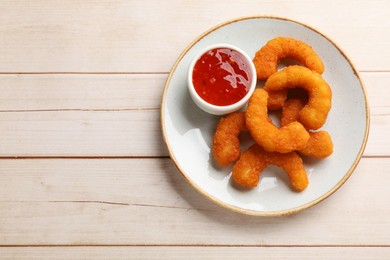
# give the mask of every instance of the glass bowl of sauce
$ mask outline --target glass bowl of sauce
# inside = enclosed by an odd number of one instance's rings
[[[194,102],[203,110],[211,114],[220,115],[231,113],[240,109],[244,106],[252,94],[256,87],[256,71],[253,63],[251,59],[244,51],[237,47],[227,44],[215,44],[204,49],[196,55],[189,66],[188,75],[188,86],[190,94]]]

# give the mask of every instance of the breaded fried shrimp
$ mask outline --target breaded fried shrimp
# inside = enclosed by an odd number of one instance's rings
[[[242,153],[238,161],[234,165],[232,171],[232,177],[235,182],[241,186],[245,187],[250,188],[256,187],[258,185],[261,172],[269,165],[269,161],[264,150],[260,148],[257,144],[253,145],[247,150]]]
[[[291,99],[287,100],[282,108],[282,113],[280,121],[280,125],[283,126],[287,125],[292,122],[297,121],[299,117],[299,113],[305,105],[306,102],[301,99],[299,99],[293,98],[295,99]]]
[[[245,120],[245,116],[244,112],[235,112],[221,118],[217,125],[216,130],[213,137],[212,149],[212,153],[216,161],[222,165],[226,166],[232,162],[236,161],[240,156],[240,152],[239,134],[243,131],[247,131]]]
[[[268,101],[267,106],[269,110],[277,110],[281,109],[284,105],[286,101],[287,97],[287,90],[282,90],[278,91],[269,91],[268,94]]]
[[[328,132],[324,131],[320,131],[316,132],[309,132],[310,137],[305,147],[299,150],[298,152],[303,155],[312,157],[317,158],[324,158],[330,156],[333,152],[333,144],[332,139]],[[280,123],[282,127],[283,126],[295,121],[298,119],[300,110],[305,106],[305,101],[301,99],[290,99],[286,101],[284,106],[282,110],[282,115]]]
[[[277,71],[277,66],[280,60],[284,58],[291,58],[296,60],[304,65],[310,69],[322,74],[324,70],[324,66],[322,61],[316,53],[311,46],[301,41],[290,38],[284,37],[278,37],[269,41],[258,51],[257,51],[253,60],[257,72],[257,76],[259,80],[266,80],[270,76]]]
[[[298,122],[293,122],[283,127],[278,128],[269,121],[268,116],[267,104],[268,94],[264,89],[256,89],[249,101],[247,109],[245,113],[245,118],[246,124],[254,140],[267,151],[285,153],[301,149],[305,146],[309,138],[309,135],[305,128]]]
[[[281,167],[287,174],[293,188],[298,191],[304,190],[308,185],[308,178],[302,160],[296,152],[292,152],[283,154],[275,152],[265,152],[259,145],[255,144],[248,149],[247,151],[243,152],[239,160],[235,164],[232,171],[232,177],[235,182],[243,187],[252,188],[257,186],[259,182],[261,172],[270,164]]]
[[[321,75],[306,68],[301,66],[289,66],[282,70],[277,72],[268,78],[265,84],[264,89],[268,91],[278,91],[286,89],[301,87],[306,90],[308,95],[308,103],[303,107],[299,113],[299,121],[308,129],[315,130],[321,127],[325,122],[329,111],[331,107],[332,92],[328,84],[321,76]]]
[[[317,132],[309,132],[310,137],[308,141],[308,142],[304,148],[299,150],[298,152],[303,155],[315,158],[325,158],[329,156],[333,153],[333,142],[331,137],[328,132],[324,131],[319,131]]]

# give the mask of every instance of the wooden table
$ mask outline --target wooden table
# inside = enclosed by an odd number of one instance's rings
[[[390,105],[390,1],[384,1],[215,1],[129,1],[113,0],[65,1],[27,0],[13,1],[0,1],[0,258],[132,258],[136,259],[165,258],[186,259],[191,258],[240,259],[267,258],[328,259],[389,259],[390,255]],[[309,24],[339,44],[359,70],[366,87],[371,111],[371,124],[369,140],[363,157],[351,178],[332,196],[318,205],[294,215],[268,218],[249,216],[231,212],[211,202],[195,191],[180,175],[169,158],[162,136],[159,117],[161,96],[167,76],[178,55],[197,36],[211,27],[227,20],[247,15],[271,15],[285,17]]]

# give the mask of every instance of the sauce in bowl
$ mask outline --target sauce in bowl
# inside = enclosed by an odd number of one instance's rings
[[[196,62],[193,69],[192,78],[192,82],[197,93],[203,100],[213,105],[220,106],[227,106],[239,102],[248,92],[252,83],[253,77],[249,62],[243,55],[235,50],[228,48],[216,48],[208,51],[201,56]]]
[[[237,111],[244,107],[256,87],[256,70],[251,58],[243,50],[238,47],[228,44],[221,43],[208,46],[195,55],[189,65],[187,77],[187,83],[189,92],[192,99],[198,107],[208,113],[216,115],[223,115]]]

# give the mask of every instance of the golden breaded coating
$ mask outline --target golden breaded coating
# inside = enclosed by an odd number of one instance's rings
[[[241,131],[247,131],[245,120],[245,116],[244,112],[235,112],[221,118],[217,125],[216,130],[213,137],[212,149],[212,153],[216,161],[221,164],[225,166],[239,159],[240,155],[240,150],[239,135]]]
[[[274,151],[282,153],[287,153],[292,151],[301,149],[306,146],[306,144],[309,138],[309,134],[300,122],[293,122],[285,126],[278,128],[269,121],[267,105],[268,93],[263,89],[256,89],[249,101],[247,109],[245,113],[245,119],[247,127],[256,143],[262,147],[267,151],[272,152]]]
[[[333,152],[333,144],[331,136],[325,131],[321,131],[317,132],[309,132],[310,137],[305,147],[298,152],[303,155],[312,157],[317,158],[324,158],[330,156]],[[306,101],[301,99],[293,98],[295,99],[290,99],[286,101],[284,106],[282,110],[281,125],[282,126],[286,125],[297,120],[298,119],[300,110],[305,106]]]
[[[296,60],[301,63],[305,66],[312,70],[322,74],[324,70],[324,66],[322,61],[316,53],[311,46],[301,41],[290,38],[282,37],[278,37],[269,41],[258,51],[257,51],[253,60],[257,73],[257,78],[260,80],[265,80],[277,71],[277,66],[280,60],[284,58],[291,58]]]
[[[250,188],[256,187],[258,185],[261,172],[269,165],[269,161],[267,157],[267,153],[256,144],[247,150],[242,153],[238,161],[234,165],[232,171],[232,177],[235,182],[241,186],[245,187]]]
[[[287,100],[282,108],[282,114],[280,122],[280,125],[283,126],[288,125],[288,124],[298,120],[299,116],[299,113],[305,105],[306,104],[305,100],[293,98],[295,99],[291,99]]]
[[[275,152],[267,152],[260,147],[259,145],[255,144],[248,149],[247,151],[243,152],[240,158],[233,167],[232,173],[232,177],[235,182],[243,187],[252,188],[258,185],[261,172],[269,165],[272,164],[281,167],[287,174],[293,188],[298,191],[304,190],[308,185],[308,178],[301,157],[295,152],[285,153],[283,154]]]
[[[283,90],[279,91],[269,91],[268,94],[268,101],[267,106],[269,110],[277,110],[281,109],[284,105],[286,101],[287,97],[287,90]]]
[[[301,66],[289,66],[282,70],[277,72],[268,78],[265,84],[264,89],[268,91],[278,91],[287,89],[300,87],[307,91],[309,102],[303,107],[299,113],[299,121],[308,129],[315,130],[321,127],[325,123],[328,113],[331,108],[332,93],[330,88],[326,81],[321,76],[321,75],[306,68]]]
[[[299,150],[298,152],[303,155],[316,158],[325,158],[329,156],[333,153],[333,144],[332,139],[328,132],[324,131],[320,131],[316,132],[309,132],[310,137],[307,144],[304,148]]]

